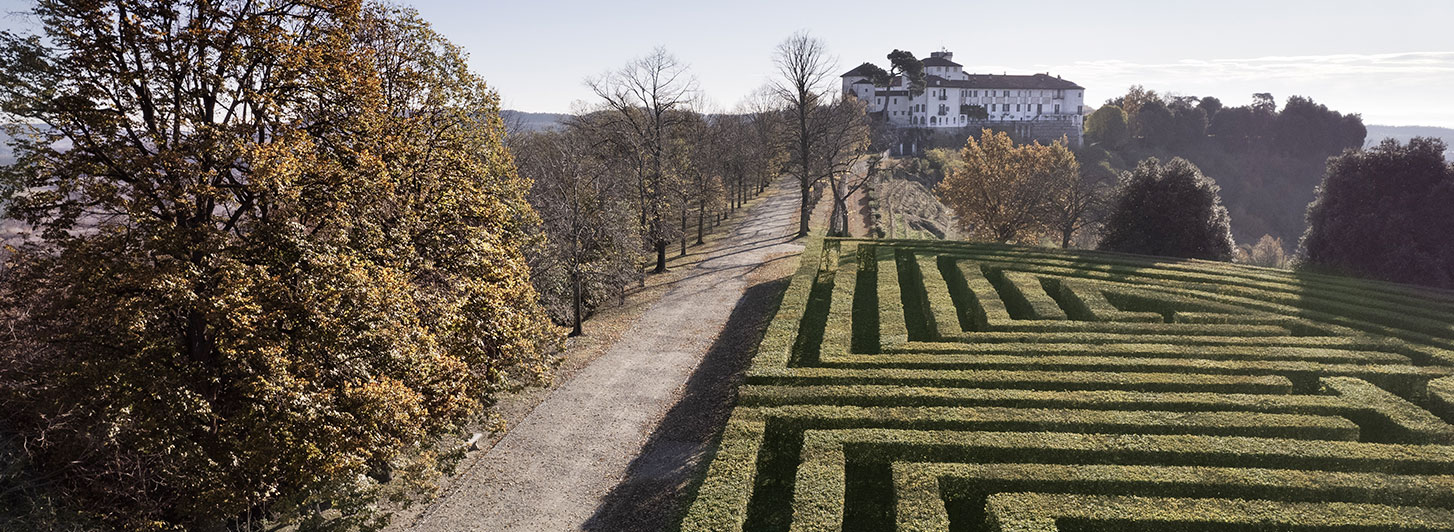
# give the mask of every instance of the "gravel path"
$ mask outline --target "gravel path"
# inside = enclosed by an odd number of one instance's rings
[[[789,240],[795,230],[797,198],[787,179],[782,179],[710,255],[686,274],[640,317],[613,347],[554,392],[495,445],[461,472],[452,489],[431,505],[406,529],[416,531],[557,531],[601,528],[603,501],[624,478],[665,415],[681,398],[685,387],[750,286],[749,273],[773,257],[802,250],[800,244]],[[665,453],[667,461],[688,461],[697,448]],[[646,457],[669,451],[654,443]]]

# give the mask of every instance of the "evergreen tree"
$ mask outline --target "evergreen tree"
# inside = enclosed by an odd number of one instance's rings
[[[1367,151],[1349,151],[1331,160],[1316,198],[1308,207],[1307,216],[1309,227],[1301,241],[1299,255],[1305,267],[1356,276],[1454,289],[1454,191],[1454,168],[1443,159],[1445,144],[1438,139],[1414,138],[1405,146],[1390,138]]]
[[[1138,164],[1134,171],[1123,174],[1111,201],[1112,206],[1102,228],[1099,249],[1144,254],[1217,260],[1230,260],[1234,247],[1228,213],[1222,205],[1215,182],[1202,174],[1196,166],[1182,158],[1175,158],[1163,165],[1157,158],[1150,158]]]

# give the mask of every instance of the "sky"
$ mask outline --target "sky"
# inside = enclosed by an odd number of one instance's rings
[[[707,98],[716,108],[729,110],[771,77],[774,46],[798,30],[822,39],[843,72],[867,60],[886,65],[886,53],[898,47],[925,58],[932,50],[949,49],[969,73],[1023,73],[1050,72],[1087,87],[1086,102],[1097,106],[1136,83],[1163,93],[1219,97],[1226,105],[1246,105],[1254,92],[1270,92],[1282,103],[1290,95],[1305,95],[1338,111],[1361,113],[1368,124],[1454,126],[1454,0],[1307,1],[1295,0],[1218,0],[1208,1],[1126,0],[1036,1],[926,0],[915,2],[844,0],[809,2],[790,0],[675,1],[610,0],[531,1],[395,0],[415,8],[440,31],[471,54],[471,66],[501,93],[505,108],[536,112],[569,112],[574,102],[591,100],[584,79],[621,66],[661,45],[690,66]]]
[[[885,56],[893,49],[907,49],[921,57],[945,48],[971,73],[1052,73],[1087,87],[1086,103],[1097,106],[1136,83],[1163,93],[1218,97],[1227,105],[1246,105],[1255,92],[1270,92],[1281,102],[1291,95],[1307,96],[1338,111],[1362,114],[1367,124],[1454,126],[1454,0],[1200,0],[1034,0],[805,1],[794,0],[666,1],[624,0],[388,0],[418,9],[438,30],[469,53],[472,68],[501,94],[505,108],[536,112],[570,112],[575,103],[592,101],[584,79],[617,68],[661,45],[690,67],[713,110],[729,110],[772,77],[774,46],[795,32],[803,30],[823,40],[842,72],[869,60],[886,66]],[[34,31],[24,18],[13,14],[0,19],[0,27]],[[0,0],[0,12],[23,11],[29,0]]]

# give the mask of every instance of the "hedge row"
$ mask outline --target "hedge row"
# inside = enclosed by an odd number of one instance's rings
[[[871,369],[809,368],[779,368],[759,371],[755,367],[747,376],[747,384],[807,386],[812,385],[887,385],[1065,390],[1197,391],[1232,393],[1254,393],[1283,394],[1292,392],[1292,381],[1282,375],[1249,375],[1150,373],[1096,371],[1017,371],[995,370],[946,370],[893,368]]]
[[[1454,475],[1394,475],[1381,473],[1193,466],[1028,464],[1019,463],[959,464],[906,462],[893,464],[894,490],[897,512],[897,530],[942,531],[950,530],[950,507],[955,507],[959,518],[978,519],[989,496],[1004,492],[1047,492],[1097,495],[1214,498],[1232,494],[1244,499],[1263,499],[1294,502],[1337,502],[1370,504],[1454,507]]]
[[[1051,532],[1060,530],[1056,523],[1069,524],[1073,529],[1090,524],[1120,530],[1224,530],[1234,526],[1265,530],[1336,530],[1342,532],[1412,530],[1454,530],[1454,511],[1438,508],[1347,503],[1311,503],[1234,499],[1210,499],[1030,493],[1003,493],[990,496],[987,505],[991,530],[1006,532]]]
[[[1412,363],[1410,357],[1400,353],[1366,349],[1284,346],[1273,343],[1244,342],[1240,345],[1184,345],[1174,342],[1175,338],[1160,337],[1155,339],[1146,339],[1141,343],[1107,343],[1089,344],[1078,342],[1053,342],[945,343],[911,342],[890,353],[896,355],[913,353],[951,355],[1029,355],[1144,357],[1219,360],[1301,360],[1331,363],[1408,365]]]
[[[1451,475],[1454,471],[1454,447],[1192,435],[1146,435],[995,432],[917,431],[882,429],[851,429],[843,430],[810,430],[804,433],[800,463],[794,477],[793,530],[837,530],[845,520],[845,507],[891,505],[891,478],[875,493],[860,493],[854,501],[847,498],[848,470],[874,471],[873,464],[892,465],[909,462],[1056,464],[1066,465],[1105,464],[1267,469],[1301,469],[1331,472],[1377,473],[1387,475]],[[1434,479],[1434,484],[1446,484],[1448,480]]]
[[[1213,263],[993,245],[812,239],[740,392],[739,400],[682,529],[777,531],[899,528],[928,530],[971,529],[992,517],[1005,526],[1042,526],[1045,520],[1015,521],[1013,510],[1035,507],[1072,528],[1423,527],[1445,517],[1454,497],[1454,293]],[[1104,508],[1058,508],[1057,504],[1102,504]]]
[[[1070,316],[1076,319],[1098,321],[1148,322],[1152,323],[1165,321],[1164,315],[1153,312],[1138,312],[1121,310],[1110,303],[1099,288],[1089,283],[1068,279],[1053,281],[1058,288],[1061,302]]]

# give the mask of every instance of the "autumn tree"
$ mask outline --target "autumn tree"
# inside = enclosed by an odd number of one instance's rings
[[[22,520],[82,514],[91,529],[201,530],[274,528],[302,523],[312,530],[378,525],[372,499],[409,479],[427,480],[441,468],[432,444],[492,403],[496,392],[546,376],[555,335],[538,305],[521,249],[536,218],[502,138],[498,96],[467,68],[464,55],[410,11],[343,0],[254,2],[40,0],[34,7],[40,35],[0,35],[0,107],[9,117],[17,162],[3,174],[4,211],[38,229],[41,239],[12,249],[0,278],[0,427],[23,448],[24,474],[0,479],[0,493],[33,493]]]
[[[1299,255],[1304,268],[1363,277],[1454,289],[1454,247],[1449,236],[1454,234],[1454,167],[1444,159],[1446,145],[1439,139],[1415,138],[1403,145],[1390,138],[1367,150],[1347,152],[1330,160],[1315,200],[1307,208],[1308,229],[1301,239]]]
[[[587,83],[611,119],[597,134],[597,138],[619,144],[622,153],[629,154],[636,170],[639,220],[649,244],[656,254],[655,272],[666,272],[666,247],[675,238],[680,236],[682,229],[671,220],[685,209],[679,202],[682,196],[682,168],[674,166],[684,159],[671,151],[683,145],[674,139],[695,118],[692,109],[699,96],[696,82],[685,65],[663,48],[658,47],[645,56],[632,61],[622,68],[591,79]]]
[[[935,193],[944,204],[955,211],[966,235],[998,242],[1032,242],[1043,229],[1048,202],[1053,198],[1059,183],[1066,183],[1079,178],[1079,168],[1074,156],[1064,144],[1059,142],[1047,146],[1038,143],[1016,146],[1008,134],[984,129],[978,139],[970,137],[960,151],[956,163],[947,165],[945,179],[935,187]]]
[[[636,258],[640,237],[631,202],[634,191],[629,169],[613,168],[620,160],[612,153],[599,150],[580,123],[590,117],[575,117],[564,131],[526,133],[513,138],[511,148],[518,162],[521,176],[531,180],[530,202],[541,215],[542,242],[530,254],[533,280],[556,320],[570,325],[572,336],[582,334],[584,315],[611,299],[621,297],[625,287],[640,276]]]
[[[1230,230],[1230,220],[1226,209],[1222,206],[1216,183],[1185,159],[1175,158],[1164,164],[1155,158],[1149,158],[1139,163],[1134,171],[1123,174],[1110,202],[1110,209],[1102,228],[1099,249],[1134,253],[1215,260],[1230,260],[1235,247]]]

